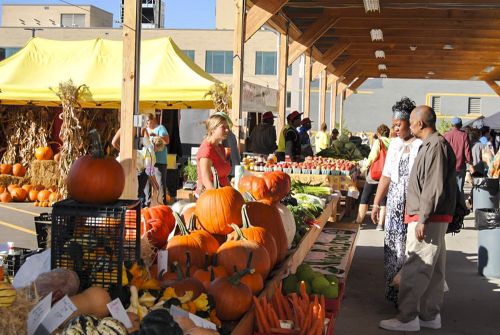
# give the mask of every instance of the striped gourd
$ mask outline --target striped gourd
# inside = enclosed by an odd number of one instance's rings
[[[101,319],[94,333],[94,335],[126,335],[128,334],[127,330],[123,324],[119,321],[111,317],[108,317]]]
[[[4,282],[0,282],[0,307],[8,307],[12,305],[16,299],[16,291],[11,284]]]

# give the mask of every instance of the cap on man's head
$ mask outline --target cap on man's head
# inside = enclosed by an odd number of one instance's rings
[[[270,111],[266,112],[262,115],[262,120],[267,120],[272,119],[277,117],[275,116],[274,115],[271,111]]]
[[[458,117],[453,117],[451,121],[451,123],[453,126],[462,124],[462,119]]]
[[[288,115],[287,120],[292,121],[293,121],[298,118],[300,118],[303,113],[299,113],[298,111],[293,111],[292,113]]]
[[[301,120],[301,125],[304,125],[308,123],[310,123],[314,122],[309,119],[311,118],[305,118]]]

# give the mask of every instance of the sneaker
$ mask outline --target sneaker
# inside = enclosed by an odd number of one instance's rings
[[[384,229],[383,225],[379,224],[378,224],[376,228],[376,230],[380,231],[384,231]]]
[[[379,327],[387,330],[398,331],[420,331],[420,325],[418,315],[414,320],[404,323],[400,321],[396,318],[385,320],[380,321],[379,326]]]
[[[440,329],[441,327],[441,317],[438,313],[434,319],[435,320],[425,321],[420,319],[420,326],[422,327],[434,329]]]

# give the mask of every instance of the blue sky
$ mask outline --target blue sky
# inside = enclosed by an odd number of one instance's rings
[[[183,29],[193,29],[197,28],[210,29],[215,29],[215,0],[164,0],[165,6],[165,14],[166,28]],[[101,8],[113,14],[113,20],[119,20],[120,16],[120,8],[121,0],[70,0],[66,1],[50,0],[0,0],[0,4],[13,3],[44,4],[62,4],[66,2],[77,5],[90,4]]]

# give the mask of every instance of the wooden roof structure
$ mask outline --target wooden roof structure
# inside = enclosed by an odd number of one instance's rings
[[[355,86],[358,86],[368,77],[379,77],[383,73],[389,78],[484,80],[500,95],[500,89],[494,82],[500,79],[500,0],[440,0],[436,1],[422,0],[364,0],[379,3],[379,11],[366,12],[363,0],[247,0],[247,22],[246,39],[254,32],[257,25],[252,25],[252,17],[256,16],[278,31],[283,33],[287,31],[292,41],[289,50],[289,64],[308,49],[314,61],[312,75],[313,79],[319,74],[319,70],[326,65],[327,71],[339,77],[344,84],[350,85],[349,79],[359,78]],[[383,36],[383,41],[373,41],[369,32],[373,29],[381,29]],[[383,50],[386,58],[375,58],[375,50]],[[379,64],[384,64],[387,70],[379,70]]]

